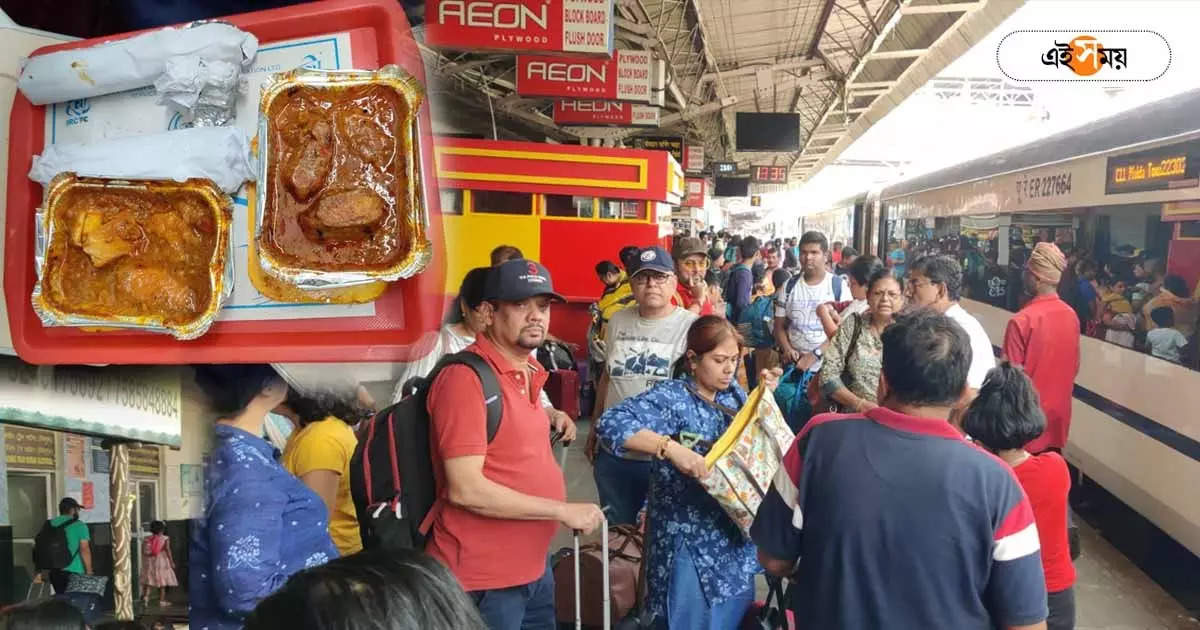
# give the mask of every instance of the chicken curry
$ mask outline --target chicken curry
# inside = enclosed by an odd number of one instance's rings
[[[261,246],[286,264],[325,271],[384,269],[402,259],[410,248],[404,208],[397,208],[404,180],[405,150],[399,146],[397,129],[411,117],[404,99],[393,89],[378,84],[348,87],[295,86],[272,101],[268,114],[269,128],[267,187]]]
[[[161,189],[146,188],[75,187],[63,193],[54,207],[55,232],[47,256],[44,293],[47,300],[63,312],[98,318],[137,317],[162,320],[166,325],[181,325],[193,322],[205,314],[211,304],[215,254],[219,226],[213,206],[203,194],[180,186]]]

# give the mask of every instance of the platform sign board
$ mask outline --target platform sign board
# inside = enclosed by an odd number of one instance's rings
[[[554,105],[553,118],[555,123],[561,125],[618,126],[636,126],[657,127],[659,123],[660,111],[658,107],[615,101],[585,100],[565,99],[556,101]]]
[[[670,153],[677,163],[683,164],[683,154],[684,146],[682,138],[677,136],[641,136],[634,139],[634,143],[635,147],[649,150],[655,150],[666,151]]]
[[[51,432],[32,429],[10,425],[5,425],[4,430],[4,445],[7,467],[14,468],[55,471],[57,468],[55,437]]]
[[[618,50],[611,59],[593,59],[581,57],[563,57],[536,55],[517,55],[517,93],[522,96],[576,98],[625,101],[662,105],[664,96],[665,64],[648,51]]]
[[[686,188],[685,197],[682,206],[697,208],[703,208],[705,204],[705,198],[706,180],[703,178],[692,178],[690,177],[686,179]]]
[[[133,448],[128,450],[129,458],[129,472],[132,476],[147,477],[158,477],[161,471],[161,451],[159,447],[155,446],[146,446],[138,448]]]
[[[755,183],[786,184],[788,180],[788,167],[784,166],[755,165],[751,167],[751,180]]]
[[[684,149],[684,157],[683,164],[685,172],[694,173],[701,173],[704,169],[705,159],[705,154],[703,145],[687,144]]]
[[[483,50],[590,55],[610,57],[613,51],[614,31],[613,0],[426,0],[426,19],[425,42],[430,46],[462,50]]]

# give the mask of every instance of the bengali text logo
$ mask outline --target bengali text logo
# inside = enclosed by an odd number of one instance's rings
[[[1109,83],[1154,81],[1164,75],[1170,67],[1172,58],[1171,46],[1161,34],[1148,30],[1081,30],[1019,30],[1007,34],[996,47],[996,59],[1000,70],[1009,80],[1036,82],[1077,82],[1084,81]]]

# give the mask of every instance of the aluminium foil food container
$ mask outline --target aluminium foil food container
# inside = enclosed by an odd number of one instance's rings
[[[168,334],[180,340],[190,340],[203,336],[216,319],[221,309],[231,296],[234,284],[233,247],[231,236],[233,200],[208,179],[190,179],[184,182],[168,180],[127,180],[77,177],[74,173],[60,173],[46,186],[43,203],[35,212],[35,264],[37,275],[31,298],[33,309],[45,326],[133,329]],[[59,230],[70,230],[68,226],[59,225],[55,218],[66,193],[77,188],[158,192],[188,190],[201,194],[214,215],[217,232],[217,241],[208,264],[211,291],[209,303],[198,317],[184,324],[168,324],[159,316],[119,316],[106,317],[72,312],[62,308],[47,298],[44,288],[50,249]]]
[[[261,91],[257,137],[259,171],[255,193],[256,252],[260,266],[270,276],[304,290],[320,290],[356,286],[379,281],[390,282],[413,276],[421,272],[432,258],[432,244],[429,238],[429,217],[425,202],[429,198],[425,186],[423,157],[418,112],[424,99],[424,90],[417,79],[396,65],[388,65],[376,70],[325,70],[301,68],[275,74],[263,84]],[[408,254],[386,268],[376,268],[325,270],[299,266],[280,260],[263,245],[264,228],[272,210],[269,197],[272,152],[269,114],[274,100],[294,87],[348,88],[366,85],[382,85],[396,90],[408,104],[407,116],[396,128],[397,154],[405,159],[394,160],[397,178],[402,184],[396,192],[397,219],[408,228],[405,236]]]

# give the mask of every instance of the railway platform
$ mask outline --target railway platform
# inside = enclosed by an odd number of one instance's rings
[[[1193,616],[1177,601],[1104,538],[1099,530],[1081,519],[1077,519],[1080,529],[1083,553],[1076,563],[1077,574],[1076,593],[1077,618],[1076,630],[1200,630],[1200,620]],[[578,441],[568,449],[564,471],[569,501],[598,501],[598,496],[591,472],[591,466],[584,456],[583,447],[590,429],[590,422],[582,420],[579,424]],[[554,550],[571,545],[571,536],[565,530],[560,532],[550,548]],[[765,584],[760,576],[758,586],[758,600],[765,598]]]

